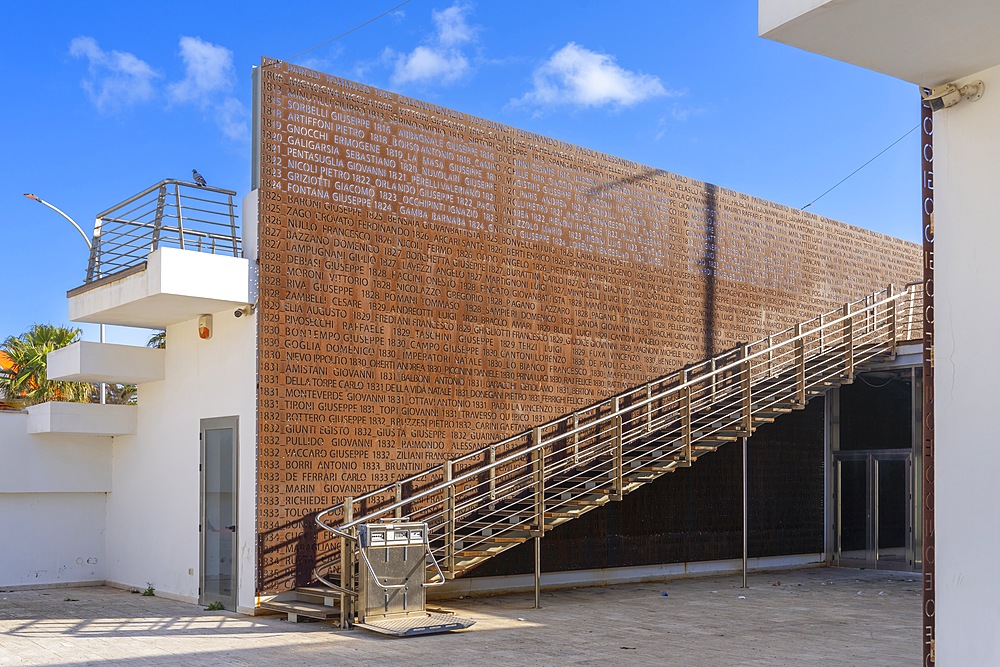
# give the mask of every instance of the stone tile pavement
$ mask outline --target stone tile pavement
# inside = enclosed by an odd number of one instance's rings
[[[406,665],[451,665],[496,667],[502,665],[683,665],[687,666],[782,665],[915,665],[921,662],[919,575],[825,568],[751,574],[749,590],[740,589],[740,576],[710,577],[543,592],[541,610],[532,609],[531,594],[454,600],[447,605],[459,615],[476,620],[474,627],[458,633],[402,639],[386,637],[357,629],[344,633],[325,623],[290,623],[277,616],[248,617],[105,587],[56,588],[41,590],[0,591],[0,666],[78,666],[126,667],[228,665],[280,665],[284,667]]]

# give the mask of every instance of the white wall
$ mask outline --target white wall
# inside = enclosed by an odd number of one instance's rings
[[[24,413],[0,412],[0,558],[0,586],[49,585],[59,583],[103,582],[105,578],[105,511],[107,492],[112,489],[111,461],[112,439],[108,437],[27,434],[28,415]]]
[[[239,415],[240,465],[238,531],[239,549],[238,578],[238,605],[243,611],[254,607],[255,546],[254,527],[256,396],[256,317],[235,318],[231,309],[214,313],[214,337],[202,341],[197,334],[197,318],[168,327],[165,381],[139,384],[139,425],[137,435],[114,438],[114,491],[108,499],[108,581],[117,585],[142,587],[151,582],[158,594],[196,602],[199,584],[200,444],[200,419]]]
[[[1000,584],[995,557],[1000,551],[1000,431],[996,418],[1000,356],[996,354],[1000,317],[997,294],[1000,289],[1000,211],[995,203],[1000,174],[1000,68],[993,68],[968,78],[986,82],[986,96],[974,103],[965,102],[934,115],[936,306],[935,320],[936,528],[936,597],[937,665],[996,665],[1000,651]]]

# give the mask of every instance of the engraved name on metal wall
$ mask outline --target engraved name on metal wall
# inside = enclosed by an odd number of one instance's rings
[[[478,448],[739,343],[763,337],[890,283],[904,284],[920,275],[920,253],[917,245],[421,101],[275,61],[266,61],[261,72],[259,378],[259,474],[260,590],[279,590],[307,577],[314,548],[310,514],[435,464],[447,456]]]

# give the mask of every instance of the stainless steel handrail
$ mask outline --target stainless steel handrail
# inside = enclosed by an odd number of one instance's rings
[[[444,545],[437,547],[452,571],[459,542],[456,525],[475,512],[488,517],[493,510],[499,518],[485,526],[490,533],[472,544],[489,543],[493,528],[510,531],[509,516],[526,517],[515,524],[535,523],[544,531],[542,512],[527,511],[513,512],[501,502],[540,487],[544,498],[545,481],[607,457],[615,451],[617,493],[621,493],[623,468],[640,460],[632,443],[640,445],[654,435],[668,436],[669,443],[642,458],[647,466],[676,467],[678,454],[689,466],[696,443],[738,429],[753,429],[753,414],[780,404],[807,400],[807,392],[836,378],[853,374],[859,366],[894,349],[902,331],[913,333],[918,309],[914,306],[921,284],[913,282],[897,294],[892,286],[812,319],[572,413],[350,500],[352,520],[335,526],[328,517],[346,508],[344,503],[324,510],[316,516],[317,525],[345,539],[345,545],[355,541],[356,526],[409,508],[421,514],[433,533],[445,527]],[[576,497],[545,500],[544,510],[553,511],[586,494],[596,483],[608,481],[606,465],[595,471],[580,470],[580,481],[561,494]],[[353,509],[386,496],[397,498],[364,514]],[[430,486],[402,498],[401,487],[425,481]],[[486,461],[451,477],[455,465],[478,459]],[[315,569],[317,579],[338,562],[333,558]],[[762,391],[755,382],[773,381],[779,384]],[[541,477],[534,471],[538,465],[545,470]],[[497,456],[508,445],[516,448]],[[541,434],[554,429],[559,431],[546,436]]]
[[[149,253],[161,247],[170,247],[239,257],[242,251],[233,199],[235,191],[173,179],[166,179],[98,214],[95,221],[92,246],[85,284],[130,268],[144,262]]]

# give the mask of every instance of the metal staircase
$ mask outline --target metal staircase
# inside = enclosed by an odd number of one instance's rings
[[[719,355],[399,481],[321,512],[315,521],[334,538],[321,543],[314,577],[339,595],[341,627],[354,623],[359,580],[358,527],[380,521],[417,521],[427,523],[429,549],[447,579],[456,578],[486,560],[622,496],[666,474],[692,465],[698,458],[742,437],[749,437],[760,424],[771,422],[785,413],[804,408],[809,399],[850,381],[867,365],[893,356],[898,343],[919,337],[921,284],[915,282],[900,292],[890,287],[801,324]],[[428,582],[442,580],[433,570],[427,570]]]

